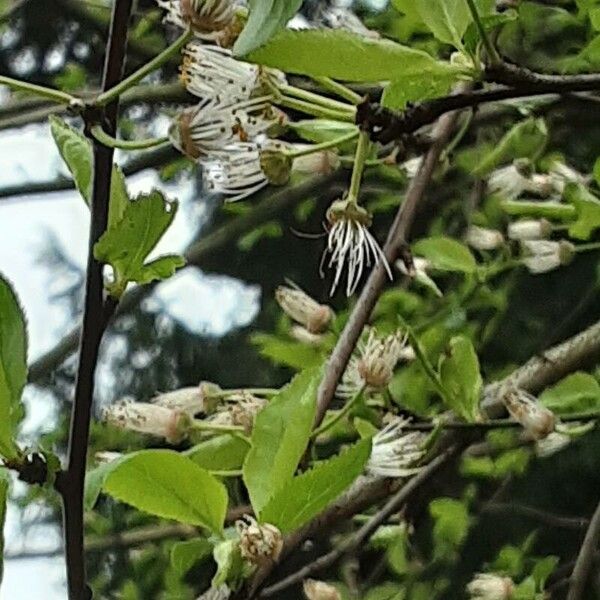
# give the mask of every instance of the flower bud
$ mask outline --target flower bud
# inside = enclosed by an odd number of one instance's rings
[[[330,174],[340,166],[340,159],[337,153],[330,150],[325,150],[293,158],[292,172],[309,175],[326,175]],[[295,148],[302,147],[298,144],[293,147]]]
[[[481,573],[476,575],[474,579],[467,585],[467,592],[469,593],[471,600],[510,600],[514,589],[514,582],[509,578],[494,574]]]
[[[547,219],[524,219],[509,224],[507,232],[510,239],[515,240],[535,240],[548,238],[552,231],[552,225]]]
[[[504,238],[501,232],[492,229],[475,226],[470,226],[467,231],[465,239],[468,245],[478,250],[494,250],[503,244]]]
[[[202,382],[199,386],[193,387],[187,387],[157,395],[152,401],[156,405],[184,413],[192,417],[199,413],[208,413],[213,411],[215,407],[215,402],[210,400],[210,396],[205,394],[206,382]]]
[[[530,184],[529,180],[525,174],[528,169],[524,163],[515,161],[515,163],[498,169],[492,172],[488,180],[488,187],[490,192],[499,194],[508,199],[515,199],[528,189]]]
[[[322,341],[324,336],[321,334],[316,334],[310,332],[302,326],[298,325],[293,325],[290,330],[290,334],[292,338],[301,343],[311,346],[316,346],[320,345]]]
[[[160,437],[171,443],[178,443],[187,437],[190,421],[189,416],[182,412],[163,407],[155,404],[131,402],[119,402],[105,409],[102,416],[103,420],[117,427]]]
[[[554,429],[556,420],[552,411],[541,405],[535,397],[520,389],[514,389],[506,392],[502,398],[503,402],[511,416],[522,425],[525,430],[536,440],[542,439],[549,435]]]
[[[548,272],[570,263],[575,254],[575,247],[569,242],[565,240],[558,241],[542,240],[523,240],[521,244],[524,255],[523,262],[528,269],[533,274],[538,274]]]
[[[335,587],[324,582],[312,579],[306,579],[303,584],[303,589],[305,597],[309,600],[341,600],[341,596],[339,592]]]
[[[321,333],[327,329],[334,315],[332,309],[326,305],[320,304],[301,290],[283,286],[279,286],[275,292],[276,301],[290,318],[304,326],[309,333],[316,334]]]
[[[252,564],[260,567],[271,563],[277,561],[283,546],[283,537],[279,529],[273,525],[269,524],[260,524],[252,517],[247,515],[242,519],[238,520],[235,524],[240,540],[239,546],[242,557]]]

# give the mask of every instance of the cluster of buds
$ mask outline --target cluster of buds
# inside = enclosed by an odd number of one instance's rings
[[[279,286],[275,292],[275,296],[276,300],[285,313],[294,321],[300,324],[305,331],[312,335],[320,334],[327,330],[334,316],[333,310],[328,305],[320,304],[300,289],[283,286]]]
[[[520,423],[528,434],[535,440],[540,440],[546,437],[553,432],[556,424],[556,419],[554,413],[540,403],[535,397],[521,389],[510,389],[503,394],[502,400],[509,413],[516,421]]]
[[[479,573],[474,578],[467,586],[467,592],[469,593],[471,600],[511,600],[515,587],[514,583],[510,578],[495,574],[487,573]]]
[[[304,594],[307,600],[341,600],[341,594],[335,587],[322,581],[311,579],[306,579],[303,584],[303,588]]]
[[[423,458],[425,453],[424,444],[427,436],[421,432],[414,431],[406,433],[405,428],[409,424],[409,420],[399,417],[395,417],[380,431],[374,436],[371,455],[367,464],[367,473],[374,476],[400,478],[412,476],[421,469],[415,465]]]
[[[236,521],[235,526],[240,539],[239,546],[241,556],[250,563],[258,567],[264,566],[277,561],[283,547],[283,537],[279,529],[273,525],[269,524],[260,524],[252,517],[247,515],[242,519]]]
[[[372,329],[368,332],[366,341],[361,340],[357,346],[358,355],[352,357],[337,389],[337,395],[344,398],[351,398],[361,391],[373,392],[380,391],[386,388],[392,379],[395,367],[400,360],[411,360],[414,356],[412,348],[406,344],[408,338],[399,331],[382,338],[378,337],[376,331]]]

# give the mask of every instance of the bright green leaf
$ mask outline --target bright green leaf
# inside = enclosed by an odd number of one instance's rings
[[[532,571],[531,575],[535,582],[537,590],[541,592],[544,591],[546,581],[558,565],[560,560],[558,556],[546,556],[536,561],[536,563]]]
[[[593,174],[594,180],[599,187],[600,185],[600,157],[598,158],[597,158],[594,164],[593,170]]]
[[[565,186],[564,197],[571,205],[575,206],[577,213],[577,219],[569,226],[569,235],[577,239],[584,240],[588,240],[594,231],[600,227],[600,200],[588,190],[585,186],[575,183],[569,183]]]
[[[214,437],[199,444],[193,447],[185,453],[188,457],[201,467],[208,470],[223,471],[239,470],[242,466],[246,455],[249,449],[249,445],[241,438],[229,435],[223,435]]]
[[[94,254],[97,259],[113,266],[115,281],[110,287],[110,292],[116,296],[120,296],[129,282],[148,283],[153,280],[167,278],[179,267],[183,266],[184,258],[174,255],[163,256],[149,263],[145,263],[146,258],[154,248],[173,220],[177,209],[177,202],[167,202],[161,193],[155,190],[149,194],[144,194],[128,204],[120,221],[111,225],[96,244],[94,248]]]
[[[228,499],[224,485],[190,459],[174,451],[168,450],[144,450],[127,455],[109,474],[104,484],[104,491],[119,500],[131,505],[140,510],[160,517],[205,527],[214,533],[220,534],[223,528]]]
[[[476,270],[477,266],[475,259],[469,249],[463,244],[451,238],[442,236],[426,238],[417,241],[413,246],[413,252],[417,255],[426,258],[434,269],[445,271],[454,271],[466,273],[472,273]]]
[[[222,585],[229,584],[230,589],[235,589],[237,582],[243,578],[244,562],[240,553],[238,541],[233,539],[220,542],[214,547],[213,554],[214,559],[217,564],[217,571],[213,577],[212,582],[212,587],[217,588]]]
[[[92,469],[86,473],[84,493],[84,506],[85,510],[92,510],[96,503],[108,476],[124,457],[120,457],[109,462],[101,464]]]
[[[315,369],[305,371],[294,377],[292,381],[281,390],[257,416],[251,438],[252,446],[246,457],[243,468],[243,477],[255,512],[260,513],[272,497],[291,480],[308,444],[316,409],[316,394],[321,375],[321,369]]]
[[[463,48],[462,39],[472,19],[466,0],[414,0],[421,19],[431,31],[435,37],[441,41],[452,45],[459,49]]]
[[[410,77],[423,78],[447,77],[453,73],[461,73],[460,69],[446,62],[437,60],[425,52],[398,44],[389,40],[367,38],[339,29],[331,30],[308,29],[299,31],[287,30],[281,32],[266,45],[251,53],[248,58],[253,62],[280,69],[287,72],[313,76],[325,76],[347,81],[391,81]]]
[[[477,355],[470,340],[464,336],[458,336],[451,339],[449,347],[440,364],[440,375],[442,383],[446,392],[444,400],[450,409],[469,422],[477,421],[479,414],[479,406],[482,383]]]
[[[319,463],[310,470],[290,480],[273,495],[260,514],[262,521],[275,525],[284,533],[298,529],[319,513],[342,494],[363,471],[371,453],[371,439],[365,439],[339,455]]]
[[[336,139],[358,130],[357,126],[351,123],[325,119],[308,119],[289,123],[288,127],[305,140],[316,143],[324,142]]]
[[[381,104],[386,107],[394,109],[404,109],[409,102],[417,102],[446,95],[457,79],[457,74],[450,72],[448,77],[439,76],[434,79],[410,77],[403,79],[397,79],[388,84],[385,88],[382,97]]]
[[[263,333],[256,333],[251,336],[251,342],[258,347],[261,355],[269,359],[276,364],[284,365],[298,370],[306,368],[310,368],[321,364],[323,359],[322,352],[319,348],[298,342],[294,340],[287,340],[275,335]]]
[[[520,216],[536,218],[544,218],[552,220],[570,221],[576,217],[577,209],[573,206],[568,204],[550,201],[505,200],[500,203],[500,207],[508,214],[512,216]]]
[[[22,392],[27,380],[27,335],[25,318],[17,297],[8,282],[0,276],[0,454],[7,458],[14,458],[18,452],[14,441],[17,425],[23,414],[21,399]]]
[[[576,372],[566,377],[554,385],[546,389],[539,397],[540,402],[554,412],[558,414],[566,414],[590,411],[597,411],[600,407],[600,385],[596,379],[590,374],[583,372]]]
[[[470,519],[467,507],[464,503],[458,500],[450,498],[437,498],[430,503],[429,507],[429,511],[435,522],[433,531],[434,543],[434,556],[439,559],[446,559],[453,558],[455,552],[460,548],[467,536],[470,523]]]
[[[279,31],[285,28],[286,24],[296,13],[302,4],[302,0],[249,0],[248,4],[249,12],[249,17],[242,32],[236,41],[233,50],[235,56],[244,56],[267,42]]]
[[[181,576],[185,575],[195,564],[202,561],[213,553],[213,545],[207,539],[199,538],[175,543],[171,549],[170,558],[171,563],[177,573]]]

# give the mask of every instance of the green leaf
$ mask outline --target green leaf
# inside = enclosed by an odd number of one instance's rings
[[[277,32],[285,28],[287,23],[296,13],[304,0],[249,0],[248,4],[249,12],[249,17],[242,32],[234,44],[233,51],[235,56],[243,56],[260,47],[273,37]]]
[[[185,575],[192,567],[212,554],[213,546],[207,539],[201,538],[189,540],[175,543],[171,549],[170,558],[171,564],[177,573],[181,576]]]
[[[3,469],[0,472],[0,584],[2,583],[3,575],[3,561],[5,541],[4,536],[4,528],[6,516],[7,503],[10,479],[8,472]]]
[[[542,118],[529,118],[513,126],[494,147],[475,167],[473,174],[480,177],[486,175],[502,163],[518,158],[534,158],[540,155],[546,144],[548,137],[547,126]]]
[[[544,590],[546,581],[558,565],[560,560],[558,556],[547,556],[537,560],[533,569],[531,575],[535,582],[537,590],[541,592]]]
[[[452,45],[459,50],[463,47],[462,39],[472,19],[466,0],[415,0],[415,5],[422,20],[438,40]]]
[[[220,542],[214,547],[213,554],[214,559],[217,564],[217,571],[213,577],[211,584],[213,588],[217,588],[222,585],[227,584],[230,589],[235,589],[239,581],[243,578],[244,572],[244,562],[241,556],[238,541],[233,539]]]
[[[516,10],[512,9],[508,9],[501,13],[483,16],[481,20],[483,26],[486,31],[491,31],[509,22],[514,21],[518,18],[518,14]],[[465,48],[469,53],[473,53],[477,50],[477,45],[480,40],[480,35],[475,23],[472,22],[469,26],[464,36],[464,42]]]
[[[110,198],[108,223],[108,227],[114,226],[122,219],[126,209],[130,202],[126,184],[126,179],[120,167],[117,164],[113,165],[111,181]]]
[[[319,143],[328,141],[342,137],[358,129],[355,124],[339,121],[324,119],[308,119],[289,123],[288,127],[294,131],[297,135],[310,142]]]
[[[126,455],[109,474],[103,486],[105,491],[117,499],[131,505],[140,510],[160,517],[205,527],[215,534],[221,534],[223,527],[228,499],[224,485],[190,459],[174,451],[168,450],[145,450]]]
[[[447,353],[443,357],[440,364],[440,376],[446,393],[444,399],[449,408],[467,421],[472,422],[477,420],[479,416],[479,406],[482,383],[477,355],[470,340],[464,336],[458,336],[451,339]]]
[[[173,220],[177,209],[177,203],[166,201],[161,193],[155,190],[149,194],[142,195],[128,204],[120,221],[111,225],[96,244],[94,248],[94,255],[96,259],[111,265],[115,274],[115,281],[110,286],[109,292],[119,298],[129,282],[147,283],[169,277],[179,267],[184,266],[184,259],[176,255],[164,256],[145,264],[146,258],[154,248]]]
[[[18,450],[14,440],[18,423],[23,415],[23,407],[21,401],[22,392],[27,380],[27,335],[25,318],[17,297],[7,280],[0,276],[0,454],[6,458],[16,458]]]
[[[291,480],[308,444],[316,408],[316,394],[321,375],[321,369],[314,368],[300,373],[274,397],[264,409],[257,415],[251,438],[252,446],[246,457],[243,467],[243,477],[255,512],[259,514],[273,496]]]
[[[433,79],[412,77],[397,79],[388,84],[385,88],[382,97],[381,104],[386,107],[394,109],[404,109],[409,102],[416,102],[434,98],[447,94],[450,89],[457,78],[455,74],[449,73],[448,77],[439,76]]]
[[[276,364],[284,365],[299,370],[316,366],[322,363],[322,352],[319,348],[291,340],[287,340],[275,335],[263,333],[256,333],[251,336],[251,342],[258,347],[261,355],[269,359]]]
[[[92,510],[96,503],[108,476],[124,457],[120,457],[109,462],[101,464],[92,469],[86,473],[84,492],[84,510]]]
[[[565,199],[576,208],[577,212],[576,220],[569,226],[569,235],[574,238],[582,240],[588,240],[596,229],[600,228],[600,200],[588,190],[585,186],[575,183],[568,183],[565,187],[563,195]]]
[[[449,63],[437,60],[425,52],[383,39],[371,39],[339,29],[331,30],[308,29],[299,31],[287,30],[281,32],[266,45],[250,54],[247,58],[253,62],[280,69],[286,72],[312,76],[324,76],[347,81],[391,81],[410,77],[423,78],[447,77],[452,73],[459,74],[463,71]]]
[[[276,492],[260,513],[262,521],[276,525],[284,534],[297,529],[309,521],[340,496],[363,471],[371,452],[371,440],[366,438],[341,454],[322,462],[318,463],[310,470],[290,480]]]
[[[599,187],[600,185],[600,157],[598,158],[597,158],[594,164],[593,170],[593,174],[594,180]]]
[[[186,455],[199,466],[207,470],[224,471],[236,470],[242,467],[245,457],[249,450],[249,446],[243,439],[229,435],[223,435],[214,437],[199,444],[186,451]]]
[[[471,273],[475,272],[477,265],[474,257],[469,249],[463,244],[451,238],[442,236],[421,239],[413,245],[413,252],[417,255],[426,258],[434,269],[445,271],[454,271],[466,273]]]
[[[470,519],[467,507],[464,503],[458,500],[450,498],[437,498],[430,503],[429,507],[429,511],[435,522],[433,531],[434,543],[434,557],[439,559],[452,558],[455,552],[460,548],[467,536],[470,523]]]
[[[590,374],[583,372],[576,372],[566,377],[554,385],[546,389],[539,397],[539,401],[545,406],[558,414],[566,414],[590,411],[597,411],[600,407],[600,385],[596,379]]]

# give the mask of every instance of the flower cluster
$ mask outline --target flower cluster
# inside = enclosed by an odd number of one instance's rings
[[[283,546],[283,537],[279,529],[273,525],[269,524],[260,524],[252,517],[247,515],[242,519],[236,521],[235,526],[240,539],[239,545],[241,556],[250,563],[259,567],[276,561],[281,553]]]

